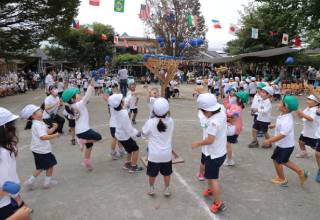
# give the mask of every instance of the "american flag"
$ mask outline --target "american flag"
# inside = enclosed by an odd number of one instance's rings
[[[139,18],[144,21],[148,20],[150,17],[150,8],[149,4],[141,4],[140,12],[139,14]]]

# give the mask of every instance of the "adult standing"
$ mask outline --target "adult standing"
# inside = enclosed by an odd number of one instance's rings
[[[45,80],[45,90],[48,95],[50,93],[49,88],[49,87],[54,85],[54,82],[53,77],[51,72],[49,72],[46,77]]]
[[[49,90],[50,95],[45,98],[44,104],[43,121],[48,125],[51,127],[53,123],[57,123],[58,124],[57,131],[59,133],[63,133],[63,126],[65,122],[65,119],[59,115],[58,116],[58,111],[61,104],[60,100],[58,96],[58,89],[55,87],[50,85]]]
[[[118,76],[120,83],[120,90],[124,97],[126,97],[127,91],[127,86],[128,74],[128,70],[124,68],[123,68],[118,71]]]

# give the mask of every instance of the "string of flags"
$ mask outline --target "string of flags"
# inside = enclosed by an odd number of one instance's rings
[[[120,12],[120,13],[124,12],[125,4],[125,0],[114,0],[114,11],[116,12]],[[100,6],[100,0],[89,0],[89,5],[94,6]]]

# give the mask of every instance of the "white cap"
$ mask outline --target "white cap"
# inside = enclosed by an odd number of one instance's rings
[[[223,83],[228,83],[229,81],[228,77],[227,79],[226,77],[223,81],[225,82]]]
[[[160,116],[164,116],[167,112],[168,114],[169,109],[169,105],[168,101],[164,98],[160,97],[162,98],[157,98],[154,103],[153,106],[153,111],[155,115]]]
[[[123,95],[121,94],[114,94],[109,97],[109,102],[108,100],[110,107],[115,108],[117,108],[120,104],[123,98]]]
[[[306,98],[314,101],[318,103],[320,103],[320,101],[317,97],[312,94],[310,95]]]
[[[239,77],[235,77],[235,81],[239,81],[241,79]]]
[[[28,104],[30,105],[25,106],[21,112],[20,114],[21,118],[25,119],[29,119],[32,115],[35,112],[41,108],[37,106],[32,104]]]
[[[251,81],[248,77],[246,80],[247,83],[251,83]]]
[[[215,111],[222,107],[218,103],[216,97],[216,96],[210,93],[199,94],[197,101],[198,109],[202,109],[206,111]]]
[[[8,110],[2,107],[0,107],[0,126],[2,126],[8,123],[9,122],[16,120],[16,119],[20,117],[18,116],[13,114]]]
[[[251,81],[256,81],[256,78],[255,77],[251,77]]]
[[[265,86],[265,87],[261,89],[265,91],[270,95],[273,95],[274,93],[274,91],[272,87],[270,86]]]

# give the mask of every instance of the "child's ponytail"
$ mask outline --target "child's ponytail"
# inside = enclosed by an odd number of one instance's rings
[[[30,117],[27,121],[25,128],[25,130],[30,130],[32,127],[32,118]]]
[[[165,132],[167,128],[167,127],[163,122],[161,118],[159,118],[159,121],[157,125],[157,128],[159,132]]]
[[[75,116],[74,110],[69,106],[67,105],[65,105],[65,109],[67,113],[73,116]]]

